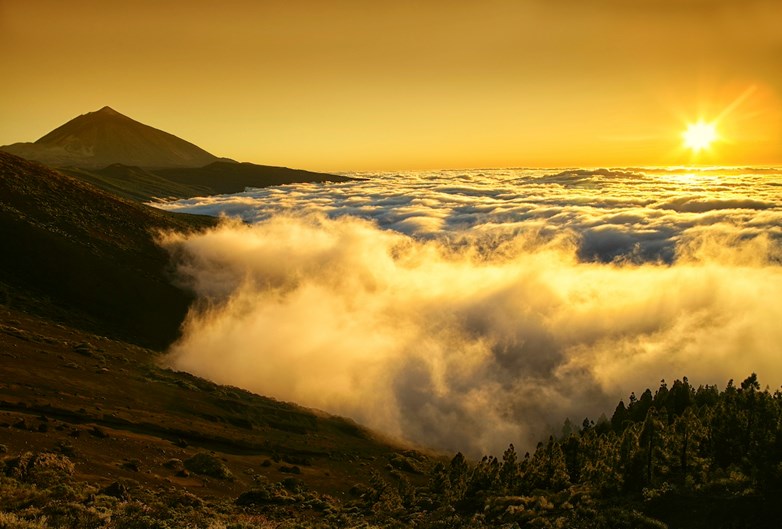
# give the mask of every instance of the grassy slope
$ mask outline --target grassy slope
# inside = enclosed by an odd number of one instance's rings
[[[274,483],[292,475],[280,470],[296,464],[302,471],[295,476],[315,490],[343,497],[354,484],[368,481],[370,469],[383,474],[391,456],[401,448],[375,439],[371,433],[350,421],[259,396],[239,389],[217,385],[193,376],[156,367],[154,351],[54,323],[20,311],[0,309],[0,441],[12,454],[27,450],[60,450],[63,445],[72,448],[79,477],[107,484],[121,478],[141,483],[144,487],[175,485],[189,488],[200,494],[234,497],[253,486],[259,474]],[[171,458],[185,459],[201,451],[210,451],[222,458],[235,477],[234,481],[176,476],[176,471],[163,466]],[[121,467],[129,460],[137,460],[140,471]],[[92,432],[96,426],[108,436],[96,436]]]

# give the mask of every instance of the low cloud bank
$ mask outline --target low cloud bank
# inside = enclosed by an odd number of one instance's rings
[[[403,233],[420,240],[458,241],[466,233],[482,232],[486,244],[491,233],[496,243],[515,238],[518,233],[536,229],[543,235],[568,231],[580,237],[578,258],[583,261],[610,262],[621,261],[674,263],[683,236],[689,231],[714,226],[727,226],[752,238],[762,233],[774,240],[782,240],[782,172],[769,169],[731,169],[718,171],[712,168],[695,171],[671,170],[595,170],[575,169],[552,174],[538,170],[449,171],[401,174],[358,174],[367,180],[328,185],[304,184],[249,190],[240,194],[203,197],[156,205],[172,211],[236,217],[251,223],[263,221],[277,215],[322,215],[331,218],[353,216],[373,221],[378,227]]]
[[[573,422],[611,412],[618,399],[664,378],[688,376],[693,383],[720,383],[755,372],[772,387],[782,383],[782,366],[778,360],[782,341],[782,252],[773,227],[779,227],[776,209],[750,210],[752,217],[740,223],[713,217],[715,211],[670,212],[654,206],[665,203],[619,191],[595,195],[595,202],[617,200],[620,204],[600,213],[604,222],[589,221],[595,210],[578,213],[579,205],[559,191],[526,203],[540,213],[526,218],[513,200],[491,199],[491,217],[486,217],[486,194],[455,191],[453,180],[446,200],[461,204],[445,208],[430,184],[414,198],[418,204],[381,194],[345,195],[342,215],[325,206],[312,207],[305,197],[336,192],[308,186],[266,191],[266,211],[255,203],[242,211],[255,211],[255,225],[227,219],[209,232],[192,235],[172,233],[161,236],[161,244],[175,256],[181,276],[202,300],[185,322],[183,338],[172,347],[166,361],[173,367],[264,394],[348,416],[388,434],[441,449],[499,453],[510,441],[528,449],[569,417]],[[554,216],[570,211],[576,220],[566,224],[538,215],[559,200],[562,204]],[[449,213],[458,209],[483,218],[463,230]],[[649,229],[633,228],[658,222],[660,214],[680,216],[658,226],[666,235],[655,238]],[[667,250],[643,255],[646,235]],[[383,229],[408,223],[410,231]],[[399,207],[410,207],[410,214],[401,219]],[[295,203],[303,205],[297,215],[290,212]],[[590,247],[599,258],[585,259]],[[372,215],[354,216],[361,208]]]

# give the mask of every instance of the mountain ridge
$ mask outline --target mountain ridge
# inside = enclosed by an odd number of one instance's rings
[[[105,105],[99,110],[80,115],[59,126],[32,143],[17,143],[0,147],[4,151],[53,166],[70,166],[95,169],[115,163],[120,163],[147,168],[178,167],[197,167],[219,160],[216,156],[195,145],[172,134],[139,122]]]
[[[169,133],[134,120],[108,106],[80,115],[51,131],[32,143],[17,143],[0,147],[2,151],[47,165],[71,176],[123,197],[142,202],[158,199],[185,198],[214,194],[242,192],[246,188],[309,182],[339,182],[352,180],[348,177],[284,167],[260,165],[218,157],[191,143]]]
[[[343,182],[355,180],[355,178],[284,167],[261,165],[248,162],[216,161],[207,165],[196,168],[168,168],[155,171],[154,173],[170,181],[189,186],[199,186],[211,188],[213,194],[224,194],[241,192],[248,187],[264,187],[297,183],[306,183]]]

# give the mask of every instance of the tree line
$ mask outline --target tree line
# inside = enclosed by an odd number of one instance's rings
[[[438,511],[443,526],[518,525],[522,527],[642,527],[668,527],[663,519],[677,527],[677,521],[689,527],[750,527],[780,514],[776,499],[782,489],[782,392],[762,389],[754,372],[737,386],[731,379],[723,391],[712,385],[692,386],[686,377],[669,385],[663,380],[655,392],[647,388],[639,397],[631,393],[627,403],[620,401],[609,420],[604,414],[596,422],[587,418],[576,428],[568,419],[559,433],[538,444],[533,453],[519,454],[511,444],[500,457],[486,456],[472,463],[459,452],[449,463],[439,463],[431,473],[428,489],[416,497],[402,480],[395,489],[385,483],[388,504],[404,504],[408,509],[425,511],[428,524],[435,527]],[[693,515],[700,509],[708,514]]]

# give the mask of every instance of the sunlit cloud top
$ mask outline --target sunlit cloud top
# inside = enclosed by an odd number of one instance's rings
[[[168,365],[222,382],[351,417],[390,435],[441,449],[499,453],[511,441],[524,450],[559,428],[566,417],[577,423],[611,413],[618,400],[664,379],[687,376],[692,384],[723,384],[755,372],[774,388],[782,384],[778,345],[782,340],[782,172],[774,169],[698,170],[643,169],[538,171],[528,170],[363,174],[367,180],[333,185],[296,185],[248,191],[237,195],[200,198],[161,205],[169,210],[231,215],[234,219],[202,234],[163,234],[159,242],[172,253],[181,281],[200,297],[184,326],[184,335],[165,358]]]
[[[554,173],[543,170],[523,170],[444,171],[411,173],[351,173],[367,180],[337,184],[304,184],[249,190],[245,193],[190,199],[159,205],[169,210],[214,215],[224,214],[255,223],[279,214],[318,213],[333,217],[348,215],[373,220],[381,228],[394,230],[420,238],[446,238],[453,244],[459,239],[481,237],[496,246],[521,230],[539,229],[543,235],[572,231],[580,242],[579,258],[606,262],[617,260],[673,262],[677,246],[688,233],[711,226],[731,225],[746,235],[764,233],[775,238],[782,236],[782,172],[749,169],[620,169],[572,169]]]

